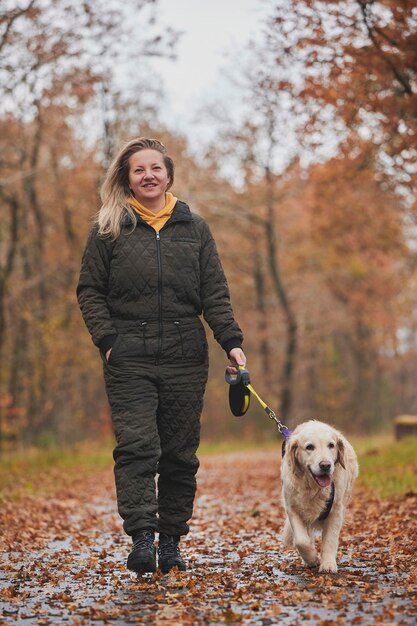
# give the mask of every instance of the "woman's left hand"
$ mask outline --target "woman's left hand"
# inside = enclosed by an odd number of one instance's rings
[[[227,366],[226,370],[230,374],[236,374],[239,366],[246,367],[246,356],[241,348],[233,348],[229,353],[229,358],[231,365]]]

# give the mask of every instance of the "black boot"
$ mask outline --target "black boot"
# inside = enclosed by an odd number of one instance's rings
[[[161,533],[159,536],[158,557],[158,565],[160,570],[165,574],[169,572],[173,567],[177,567],[181,571],[186,571],[186,565],[180,553],[179,545],[180,537],[178,536],[172,536]]]
[[[156,572],[156,549],[154,544],[155,534],[153,530],[145,529],[135,534],[133,538],[133,548],[127,559],[127,568],[137,573]]]

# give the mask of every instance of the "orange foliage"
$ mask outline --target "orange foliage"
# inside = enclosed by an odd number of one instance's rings
[[[343,119],[348,128],[360,132],[382,148],[391,161],[391,167],[402,173],[404,182],[414,179],[417,144],[417,24],[414,0],[329,0],[324,3],[317,0],[291,0],[291,3],[278,3],[270,22],[270,38],[277,41],[284,31],[287,43],[285,53],[294,60],[302,63],[304,85],[298,96],[313,106],[310,131],[322,129],[323,122],[319,117],[320,107],[331,105],[336,115]]]
[[[236,316],[245,333],[245,350],[255,386],[275,410],[279,405],[290,315],[282,304],[286,297],[297,326],[297,353],[294,359],[294,406],[288,417],[293,421],[317,415],[341,424],[371,425],[398,412],[417,412],[414,372],[417,360],[415,305],[415,252],[410,243],[414,225],[413,201],[398,185],[413,187],[415,172],[410,166],[416,150],[415,103],[416,27],[411,0],[370,2],[298,0],[278,2],[264,33],[266,62],[254,68],[257,102],[242,127],[210,149],[203,163],[191,156],[187,140],[163,128],[142,103],[124,96],[89,58],[75,29],[65,29],[52,10],[68,9],[68,25],[78,15],[87,29],[97,27],[107,43],[125,24],[114,12],[101,16],[88,5],[70,1],[51,7],[51,29],[43,32],[49,14],[29,1],[22,17],[0,10],[0,21],[11,26],[0,37],[0,68],[9,77],[0,110],[0,351],[0,433],[16,431],[21,440],[77,438],[89,430],[107,432],[109,419],[98,355],[84,327],[74,295],[83,245],[99,202],[98,192],[104,165],[122,139],[141,134],[156,134],[168,146],[176,164],[175,194],[208,219],[218,245],[229,282]],[[272,151],[282,145],[281,127],[271,122],[281,118],[279,90],[292,99],[294,115],[301,111],[306,118],[297,118],[298,136],[310,147],[329,138],[329,126],[320,114],[327,104],[343,123],[338,156],[304,170],[296,158],[280,176],[273,173],[273,159],[266,163],[266,143]],[[239,423],[230,417],[223,374],[227,358],[212,341],[210,377],[203,421],[206,436],[242,433]],[[260,432],[270,437],[271,425],[253,402],[245,424],[247,437]],[[288,59],[303,66],[302,89],[291,74],[271,79],[270,68],[281,70]],[[221,173],[223,162],[239,167],[244,186],[237,190]],[[170,45],[172,32],[165,41],[152,40],[161,55]],[[284,296],[280,297],[270,261],[279,271]],[[268,248],[268,226],[272,226],[275,250]],[[35,64],[24,55],[29,38]],[[94,111],[94,133],[85,132]],[[16,96],[13,109],[6,92]],[[25,27],[13,28],[23,18]],[[44,71],[51,81],[41,80]]]

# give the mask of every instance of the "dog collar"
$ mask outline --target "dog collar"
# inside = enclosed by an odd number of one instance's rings
[[[334,500],[335,490],[334,483],[332,480],[330,494],[328,498],[325,503],[324,509],[323,510],[320,514],[318,518],[318,521],[324,521],[329,516]]]
[[[287,442],[291,435],[292,431],[290,431],[287,427],[283,426],[281,432],[284,438],[282,442],[281,453],[282,453],[282,457],[284,457],[286,450],[286,446]]]

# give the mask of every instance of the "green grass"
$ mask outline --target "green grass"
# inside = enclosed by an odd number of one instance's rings
[[[382,498],[404,495],[408,492],[417,493],[417,437],[412,436],[396,441],[389,437],[370,438],[352,442],[358,455],[360,469],[360,481]]]
[[[15,499],[26,494],[43,494],[70,483],[85,475],[94,473],[111,467],[113,441],[85,442],[72,447],[40,449],[36,448],[4,453],[0,457],[0,499]],[[356,439],[350,439],[358,455],[360,467],[360,481],[377,495],[383,498],[403,495],[408,492],[417,492],[417,437],[409,437],[395,442],[390,435]],[[259,449],[280,449],[280,440],[275,438],[266,442],[259,442],[236,440],[216,442],[203,442],[199,451],[200,456],[210,454],[225,454],[244,450]]]
[[[101,442],[84,442],[76,445],[64,447],[30,448],[15,451],[3,452],[0,456],[0,499],[14,499],[26,494],[44,494],[62,485],[68,484],[81,476],[99,471],[112,465],[112,442]]]

